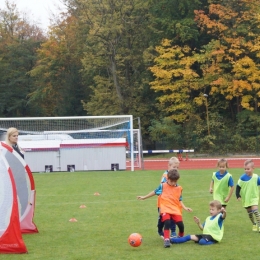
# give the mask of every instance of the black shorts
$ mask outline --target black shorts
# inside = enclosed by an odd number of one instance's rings
[[[215,243],[219,242],[217,241],[210,235],[202,234],[198,234],[200,235],[195,235],[198,239],[199,240],[195,242],[198,243],[202,238],[206,240],[207,241],[211,241]]]

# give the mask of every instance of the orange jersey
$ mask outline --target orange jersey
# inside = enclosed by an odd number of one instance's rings
[[[182,194],[182,187],[180,186],[173,186],[169,185],[167,182],[162,184],[162,194],[158,197],[160,197],[159,202],[160,212],[161,214],[166,213],[174,215],[182,215],[182,208],[180,203],[180,199]]]

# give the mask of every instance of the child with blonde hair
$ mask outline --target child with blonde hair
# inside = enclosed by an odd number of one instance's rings
[[[236,188],[236,196],[238,201],[242,200],[242,205],[246,210],[248,214],[250,220],[253,225],[252,230],[255,231],[260,231],[260,216],[258,208],[259,198],[259,191],[258,187],[260,184],[260,178],[257,174],[253,173],[254,167],[254,162],[250,159],[249,159],[244,162],[244,168],[245,172],[239,179]]]
[[[210,216],[208,216],[203,224],[202,225],[199,218],[195,216],[194,219],[195,222],[198,226],[203,232],[202,234],[192,235],[188,235],[183,237],[175,238],[171,238],[170,241],[172,243],[183,243],[191,240],[202,245],[211,245],[219,242],[222,240],[224,232],[224,220],[226,217],[226,212],[224,207],[222,207],[221,202],[216,200],[214,200],[209,203],[209,206]]]
[[[213,199],[216,200],[220,201],[223,207],[226,207],[233,193],[234,189],[234,182],[231,174],[227,171],[228,165],[228,164],[227,160],[222,158],[218,160],[217,167],[218,167],[218,171],[213,173],[211,183],[210,181],[210,186],[209,191],[212,195],[213,192]]]

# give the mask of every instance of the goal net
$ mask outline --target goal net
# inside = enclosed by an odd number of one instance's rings
[[[13,127],[17,128],[19,132],[19,144],[25,151],[25,159],[32,171],[63,171],[86,170],[118,170],[126,168],[127,150],[129,153],[129,157],[131,170],[134,171],[134,162],[133,123],[132,115],[116,115],[112,116],[94,116],[72,117],[8,118],[0,118],[0,130],[2,133],[2,141],[8,128]],[[43,163],[44,165],[37,168],[36,164]]]

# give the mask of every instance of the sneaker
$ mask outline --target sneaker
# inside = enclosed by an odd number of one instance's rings
[[[176,232],[171,232],[171,234],[170,238],[176,238],[177,236]]]
[[[252,231],[258,231],[258,227],[257,224],[254,224],[252,228]]]
[[[159,232],[158,231],[159,236],[163,239],[164,239],[164,235],[163,231]]]
[[[165,248],[169,248],[171,246],[170,241],[169,239],[165,239],[164,242],[164,246]]]

